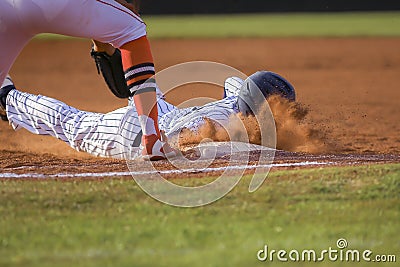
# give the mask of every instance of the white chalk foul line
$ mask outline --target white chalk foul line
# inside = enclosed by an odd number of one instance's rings
[[[156,173],[165,174],[172,174],[195,173],[203,173],[216,172],[228,170],[248,170],[260,168],[283,167],[313,166],[320,165],[331,165],[335,163],[329,162],[323,162],[311,161],[313,162],[305,161],[307,162],[283,163],[278,163],[259,165],[243,165],[235,166],[213,167],[202,169],[191,168],[187,169],[168,170],[152,171],[145,171],[123,172],[108,172],[94,173],[90,172],[84,173],[66,173],[50,174],[28,173],[24,174],[8,173],[0,173],[0,178],[7,178],[11,179],[22,178],[41,179],[56,178],[76,178],[91,177],[96,178],[107,177],[141,175],[152,174]]]

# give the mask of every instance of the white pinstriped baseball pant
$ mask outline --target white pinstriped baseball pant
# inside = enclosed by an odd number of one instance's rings
[[[16,90],[12,90],[7,97],[7,115],[10,123],[16,130],[24,128],[33,133],[43,135],[51,135],[67,143],[73,148],[79,151],[83,151],[91,154],[97,156],[119,158],[124,158],[126,152],[128,147],[137,147],[140,145],[141,129],[136,110],[134,106],[127,106],[105,114],[82,111],[68,105],[60,101],[44,96],[25,93]]]

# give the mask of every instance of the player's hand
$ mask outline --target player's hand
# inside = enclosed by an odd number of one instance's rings
[[[133,12],[137,15],[139,15],[139,1],[135,0],[137,1],[130,1],[130,3],[126,2],[128,1],[122,0],[114,0],[119,3]],[[131,3],[132,2],[134,3]]]
[[[167,135],[166,135],[164,130],[160,130],[161,141],[168,143],[168,139]]]
[[[107,43],[103,43],[99,41],[96,40],[92,40],[93,46],[94,51],[99,52],[105,52],[110,56],[114,55],[115,49],[112,45]]]
[[[163,147],[164,152],[167,154],[168,154],[168,158],[172,158],[175,157],[181,153],[179,150],[172,147],[169,142],[168,139],[167,135],[166,135],[164,130],[160,130],[161,141],[165,143]]]

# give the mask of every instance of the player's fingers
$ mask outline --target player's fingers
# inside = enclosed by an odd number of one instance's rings
[[[164,142],[168,142],[168,138],[167,135],[166,135],[164,130],[160,130],[161,140]]]
[[[99,52],[105,52],[110,56],[114,54],[115,50],[115,49],[111,44],[105,43],[95,40],[92,39],[92,40],[94,51]]]

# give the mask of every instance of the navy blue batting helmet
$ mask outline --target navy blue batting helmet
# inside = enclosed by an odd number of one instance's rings
[[[268,97],[272,95],[279,95],[291,101],[295,101],[296,97],[294,87],[284,78],[278,74],[273,72],[267,71],[258,71],[247,78],[244,82],[240,90],[238,100],[238,105],[239,111],[246,115],[252,115],[258,110]]]

